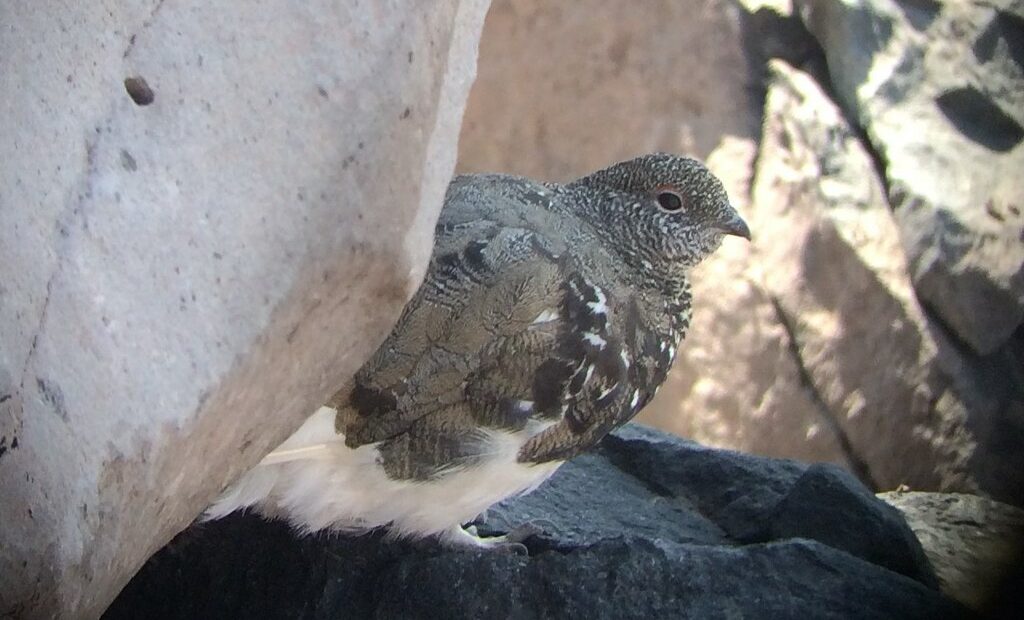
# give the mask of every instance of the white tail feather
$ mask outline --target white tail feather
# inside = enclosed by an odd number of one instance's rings
[[[328,450],[331,444],[319,444],[300,448],[288,449],[279,448],[270,453],[261,460],[259,466],[278,464],[298,460],[317,458],[325,458],[328,454]]]
[[[250,507],[268,498],[277,484],[281,471],[275,465],[296,461],[329,458],[331,446],[344,441],[344,436],[335,431],[334,422],[336,410],[328,407],[321,407],[304,422],[300,428],[276,449],[264,457],[259,464],[226,489],[222,494],[204,513],[204,520],[217,519],[234,511]]]
[[[217,519],[239,509],[255,507],[265,515],[285,517],[302,531],[310,532],[329,528],[358,532],[389,525],[392,533],[401,536],[426,536],[449,531],[479,514],[497,501],[532,490],[552,474],[561,463],[555,461],[535,465],[518,462],[518,453],[525,442],[552,423],[548,422],[517,432],[481,428],[477,455],[427,480],[407,480],[391,478],[381,464],[381,456],[377,443],[350,448],[344,444],[344,436],[334,430],[334,409],[320,408],[298,431],[254,468],[229,487],[204,515],[206,519]]]

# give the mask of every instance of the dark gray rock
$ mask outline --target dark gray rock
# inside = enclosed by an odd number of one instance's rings
[[[821,618],[887,618],[942,617],[956,614],[954,608],[943,603],[935,593],[919,584],[812,541],[798,539],[743,547],[688,545],[642,539],[613,539],[566,553],[544,553],[535,558],[485,556],[479,553],[418,558],[396,565],[388,577],[402,596],[385,597],[376,611],[383,617],[408,618],[437,617],[462,618],[787,618],[799,616]]]
[[[355,538],[337,535],[296,536],[284,524],[244,515],[191,527],[150,560],[107,612],[106,618],[356,617],[395,618],[706,618],[710,617],[921,618],[959,617],[965,612],[934,589],[935,578],[903,521],[853,479],[826,468],[705,448],[632,424],[607,438],[598,452],[572,461],[535,493],[493,508],[480,530],[498,532],[530,520],[543,526],[546,532],[527,541],[530,556],[445,550],[430,541],[396,542],[379,533]]]
[[[898,510],[878,499],[848,472],[836,466],[817,464],[811,466],[796,482],[772,515],[769,526],[772,540],[801,537],[815,540],[912,578],[934,588],[938,588],[938,582],[918,540]]]
[[[506,502],[490,510],[478,529],[483,534],[494,534],[506,531],[520,524],[533,521],[545,531],[538,537],[545,546],[561,549],[572,549],[616,537],[638,537],[687,543],[718,544],[727,537],[722,529],[699,512],[688,499],[652,490],[644,481],[617,467],[602,454],[581,456],[560,468],[553,483],[544,485],[532,494]]]
[[[600,452],[620,468],[643,480],[658,493],[691,502],[695,509],[718,525],[731,539],[741,543],[767,541],[766,520],[808,466],[791,460],[765,458],[706,447],[636,424],[628,425],[606,438]]]

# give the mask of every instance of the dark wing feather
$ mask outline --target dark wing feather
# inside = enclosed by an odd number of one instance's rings
[[[530,400],[530,389],[524,378],[531,376],[556,346],[551,324],[533,322],[559,306],[561,286],[572,266],[556,245],[531,231],[473,222],[473,230],[452,230],[441,236],[424,282],[409,304],[392,333],[357,374],[352,386],[339,393],[329,404],[339,409],[338,425],[349,445],[356,446],[394,438],[423,418],[439,418],[449,427],[484,425],[498,427],[522,426],[530,415],[519,402]]]

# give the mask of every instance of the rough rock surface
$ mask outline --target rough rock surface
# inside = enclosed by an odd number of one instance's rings
[[[969,486],[968,461],[971,455],[962,406],[937,360],[939,348],[915,299],[900,248],[899,235],[870,158],[840,112],[810,75],[774,60],[752,199],[746,215],[755,235],[750,257],[717,263],[713,277],[706,269],[696,280],[693,334],[660,403],[676,401],[683,410],[715,413],[688,419],[690,436],[762,453],[841,462],[873,485],[891,489],[902,483],[929,488]],[[900,445],[899,460],[891,457]]]
[[[530,556],[444,550],[430,542],[410,543],[388,541],[378,534],[356,538],[322,535],[297,538],[284,525],[245,515],[191,528],[153,558],[108,610],[106,618],[281,617],[477,618],[481,617],[702,618],[710,617],[921,618],[959,617],[964,610],[942,597],[919,544],[899,514],[838,468],[756,457],[709,449],[633,424],[609,437],[597,453],[573,460],[533,494],[493,509],[482,529],[497,532],[530,519],[543,526],[545,533],[528,541]]]
[[[1024,510],[974,495],[915,492],[890,492],[878,496],[899,509],[918,538],[937,575],[942,591],[952,598],[992,617],[1013,617],[1020,612],[1020,605],[1024,592]]]
[[[740,10],[729,0],[654,0],[637,3],[597,0],[585,2],[546,2],[542,0],[496,0],[492,5],[481,40],[479,77],[471,93],[460,143],[460,172],[500,171],[557,181],[572,179],[614,161],[657,150],[694,154],[704,159],[728,136],[755,137],[758,125],[757,71],[749,63],[741,34]]]
[[[835,93],[865,131],[884,163],[890,203],[896,213],[918,296],[950,330],[979,354],[990,354],[1006,343],[1024,321],[1024,166],[1024,3],[1013,0],[927,1],[863,0],[808,0],[799,3],[806,24],[824,48]]]
[[[272,0],[255,9],[198,2],[4,3],[0,15],[0,358],[0,617],[97,616],[142,563],[194,517],[223,486],[294,429],[373,350],[417,285],[430,252],[432,227],[454,164],[460,117],[475,68],[476,46],[487,1],[395,2],[388,16],[353,2],[294,3]]]
[[[1024,503],[1024,394],[1019,335],[997,352],[983,356],[962,345],[921,305],[901,239],[902,233],[887,201],[886,181],[858,130],[829,97],[825,67],[811,54],[804,58],[805,72],[778,60],[771,61],[762,133],[753,167],[750,200],[745,200],[743,179],[730,188],[755,234],[751,247],[724,247],[695,277],[695,312],[691,332],[667,384],[642,419],[700,441],[764,454],[843,464],[875,489],[892,489],[903,483],[913,488],[984,492],[1011,503]],[[775,22],[760,20],[763,27],[798,39],[798,27],[778,16]],[[708,160],[713,167],[718,160],[743,161],[719,148]]]

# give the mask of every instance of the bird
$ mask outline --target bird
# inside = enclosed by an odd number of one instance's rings
[[[435,230],[435,243],[426,274],[389,335],[359,371],[284,442],[222,493],[204,515],[213,520],[238,510],[252,509],[269,518],[283,518],[303,533],[331,530],[357,534],[383,528],[397,538],[435,538],[445,545],[482,549],[522,548],[522,540],[537,531],[528,524],[500,536],[482,537],[469,523],[499,501],[534,490],[568,460],[595,446],[603,437],[641,412],[665,379],[692,317],[689,271],[718,248],[726,234],[751,240],[750,229],[731,204],[722,184],[698,159],[654,152],[623,161],[563,185],[504,174],[463,174],[450,181]]]

